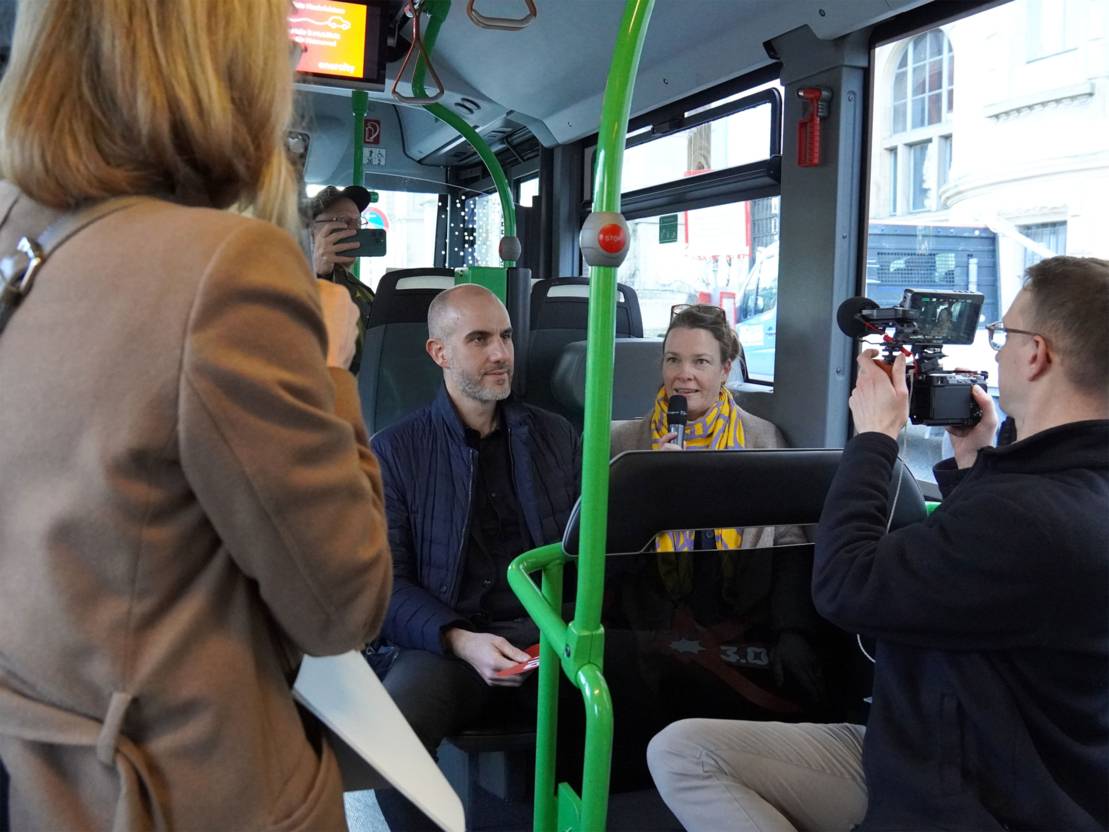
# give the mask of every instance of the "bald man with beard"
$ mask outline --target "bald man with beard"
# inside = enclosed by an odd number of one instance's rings
[[[443,738],[457,733],[489,716],[522,712],[533,718],[536,688],[529,674],[500,677],[497,673],[529,658],[523,649],[538,642],[538,631],[507,583],[507,566],[521,552],[560,540],[579,491],[580,439],[564,418],[515,400],[512,396],[514,357],[511,322],[505,306],[484,287],[467,284],[440,293],[429,308],[427,353],[443,371],[444,382],[434,402],[373,437],[372,444],[382,468],[391,547],[395,566],[393,593],[382,636],[399,650],[384,685],[433,756]],[[436,827],[396,791],[382,791],[377,799],[393,831]]]

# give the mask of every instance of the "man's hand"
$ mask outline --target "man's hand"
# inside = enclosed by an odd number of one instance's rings
[[[681,446],[675,443],[677,436],[677,432],[670,432],[654,442],[654,449],[666,451],[680,451],[684,450]]]
[[[328,281],[317,280],[325,326],[328,338],[327,355],[327,366],[345,369],[349,367],[354,356],[358,331],[359,311],[346,288]]]
[[[351,236],[355,233],[343,222],[332,222],[321,225],[314,236],[313,255],[313,267],[316,275],[321,276],[330,275],[336,265],[350,265],[356,259],[341,253],[357,249],[359,245],[357,241],[339,242],[343,239]]]
[[[496,673],[519,663],[528,661],[531,657],[528,653],[515,647],[504,638],[493,634],[473,632],[459,628],[450,628],[444,635],[444,640],[449,651],[472,666],[488,686],[502,686],[513,687],[520,686],[532,671],[499,678]]]
[[[849,401],[857,433],[880,432],[896,440],[908,417],[909,403],[909,392],[906,384],[905,359],[901,354],[896,357],[889,376],[874,363],[878,350],[866,349],[857,357],[859,371],[856,384]]]
[[[977,425],[970,427],[949,426],[947,430],[951,438],[957,467],[963,469],[973,466],[979,450],[985,447],[993,446],[998,426],[998,415],[991,396],[977,384],[972,386],[971,393],[982,412],[982,417]]]

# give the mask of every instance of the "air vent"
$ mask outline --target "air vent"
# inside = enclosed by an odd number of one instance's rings
[[[468,115],[472,115],[477,111],[462,101],[454,103],[454,107]]]
[[[481,106],[478,102],[470,98],[466,97],[461,97],[460,102],[470,108],[474,111],[480,110]]]

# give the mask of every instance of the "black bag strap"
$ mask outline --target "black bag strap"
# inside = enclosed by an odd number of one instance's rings
[[[2,333],[13,314],[32,289],[36,275],[49,255],[76,233],[98,220],[143,201],[145,197],[131,196],[105,200],[59,216],[36,237],[23,236],[17,245],[16,253],[0,259],[0,333]],[[6,221],[19,195],[6,192],[0,204],[0,226]]]

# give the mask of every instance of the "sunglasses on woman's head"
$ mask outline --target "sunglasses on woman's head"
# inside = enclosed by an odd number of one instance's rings
[[[676,304],[671,307],[670,316],[671,322],[679,314],[689,310],[693,310],[701,314],[717,317],[721,320],[726,321],[725,311],[721,307],[704,304]]]

